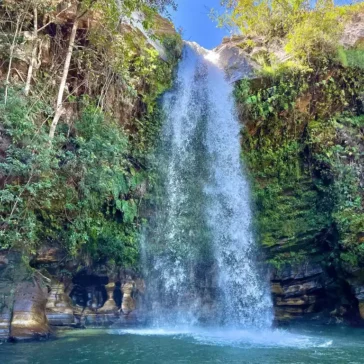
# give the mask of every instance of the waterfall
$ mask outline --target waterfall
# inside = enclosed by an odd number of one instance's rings
[[[143,239],[144,266],[147,285],[147,309],[155,326],[189,326],[205,324],[213,324],[223,326],[265,328],[270,327],[272,320],[272,307],[268,283],[263,270],[259,267],[257,251],[252,230],[252,216],[248,184],[240,158],[240,126],[235,110],[231,84],[226,81],[224,72],[218,65],[218,56],[212,51],[208,51],[193,43],[186,43],[174,87],[163,97],[163,110],[165,118],[156,159],[156,190],[154,194],[150,223]]]

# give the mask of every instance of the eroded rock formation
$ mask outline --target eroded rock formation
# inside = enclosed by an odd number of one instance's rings
[[[16,292],[14,298],[14,305],[12,311],[12,318],[10,328],[10,338],[16,340],[31,339],[43,337],[47,337],[50,332],[45,310],[47,301],[47,289],[41,287],[39,283],[34,278],[34,282],[20,282],[16,287]]]

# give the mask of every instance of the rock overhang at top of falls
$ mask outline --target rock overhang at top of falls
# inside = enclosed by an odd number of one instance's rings
[[[192,47],[198,53],[204,56],[207,61],[225,70],[226,78],[229,83],[234,83],[242,79],[249,78],[253,78],[255,71],[259,69],[259,65],[249,56],[249,54],[238,46],[239,42],[236,41],[234,37],[232,38],[226,38],[222,44],[211,50],[205,49],[196,42],[184,41],[184,43]]]

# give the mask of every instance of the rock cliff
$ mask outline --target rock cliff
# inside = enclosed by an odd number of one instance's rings
[[[160,16],[153,5],[140,8],[138,4],[103,1],[87,3],[76,1],[49,0],[45,2],[9,1],[0,4],[2,37],[0,56],[1,103],[0,130],[0,189],[2,205],[0,209],[0,339],[21,340],[49,337],[57,327],[107,326],[112,324],[127,325],[139,321],[134,313],[143,294],[143,281],[136,273],[138,252],[137,237],[141,225],[137,209],[145,197],[148,183],[146,170],[147,156],[153,147],[160,121],[156,114],[158,98],[171,84],[174,68],[181,54],[182,42],[170,21]],[[53,141],[48,138],[49,129],[59,107],[55,104],[59,86],[64,87],[61,96],[61,113]],[[31,135],[24,131],[32,129]]]
[[[37,26],[35,15],[15,7],[20,2],[8,1],[7,19],[1,23],[5,39],[0,48],[1,62],[0,77],[4,84],[1,95],[0,138],[1,234],[0,247],[0,339],[22,340],[48,337],[58,326],[73,327],[138,324],[146,318],[140,309],[144,299],[145,284],[137,269],[137,234],[141,226],[141,216],[154,212],[142,204],[150,198],[148,192],[153,175],[147,168],[150,145],[154,143],[163,117],[157,106],[158,96],[171,85],[173,70],[181,53],[181,41],[170,22],[153,13],[122,21],[118,18],[111,37],[102,32],[105,19],[103,12],[95,11],[80,14],[76,40],[77,57],[72,58],[64,94],[64,110],[59,127],[60,131],[53,150],[47,138],[49,123],[54,113],[57,87],[62,77],[62,63],[67,55],[67,46],[78,9],[75,2],[56,1],[52,11],[39,9]],[[291,58],[279,41],[268,41],[263,37],[250,38],[239,36],[228,38],[216,50],[231,82],[235,83],[235,96],[244,129],[242,133],[243,157],[250,175],[257,219],[257,235],[269,266],[272,291],[277,321],[281,323],[297,319],[307,319],[364,324],[363,200],[364,176],[363,114],[364,108],[363,14],[357,13],[345,28],[337,58],[324,66],[314,64],[315,72],[282,68],[275,76],[263,72],[270,57],[281,66]],[[205,291],[204,316],[210,316],[215,287],[212,279],[201,283],[200,289]],[[32,63],[35,69],[31,79],[31,98],[25,103],[23,90],[29,67]],[[22,16],[24,29],[14,28],[16,16]],[[150,30],[142,29],[141,20],[154,24]],[[8,106],[4,101],[6,88],[10,99]]]
[[[346,320],[358,324],[364,323],[362,285],[363,262],[360,251],[364,229],[363,188],[363,103],[364,81],[363,75],[364,61],[362,44],[363,36],[363,14],[359,12],[354,15],[344,28],[337,55],[323,66],[319,61],[311,63],[311,69],[302,70],[296,69],[290,63],[290,55],[285,51],[283,42],[269,41],[263,38],[235,37],[224,40],[224,45],[217,49],[229,49],[230,54],[241,55],[247,61],[234,61],[227,71],[238,79],[246,70],[245,66],[236,69],[235,65],[250,63],[251,67],[250,80],[237,81],[235,95],[244,127],[242,143],[244,160],[251,175],[256,209],[258,235],[271,269],[272,292],[274,300],[277,320],[286,322],[296,318],[319,319],[328,322],[342,322]]]

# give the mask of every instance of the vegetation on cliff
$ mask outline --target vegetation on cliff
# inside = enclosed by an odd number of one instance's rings
[[[180,55],[181,39],[167,20],[158,15],[175,2],[168,0],[78,0],[6,0],[0,6],[1,19],[0,114],[0,249],[21,251],[27,261],[42,248],[58,247],[84,266],[95,262],[126,267],[135,266],[138,258],[138,236],[141,225],[141,207],[154,172],[148,163],[162,120],[157,104],[159,96],[171,85],[173,70]],[[257,2],[246,0],[226,0],[230,13],[220,20],[239,27],[244,36],[239,47],[248,53],[257,68],[256,77],[236,83],[235,95],[245,126],[242,137],[242,156],[250,173],[257,216],[257,230],[270,262],[277,269],[318,261],[325,270],[315,269],[314,275],[324,272],[340,280],[364,265],[364,57],[363,38],[343,40],[344,31],[356,17],[364,19],[363,4],[335,8],[329,0],[318,0],[313,8],[304,0],[264,0]],[[349,292],[347,280],[337,291],[335,299],[352,301],[346,307],[357,307],[353,292]],[[308,312],[317,302],[302,288]],[[276,285],[277,292],[285,299],[283,288]],[[364,274],[360,283],[364,287]]]
[[[307,260],[323,262],[327,267],[352,269],[364,264],[364,226],[363,173],[364,151],[363,137],[364,119],[364,51],[360,39],[350,47],[341,45],[344,31],[352,19],[364,10],[362,4],[336,8],[331,1],[317,1],[313,10],[306,1],[262,1],[258,3],[240,0],[227,4],[234,9],[229,20],[241,28],[246,37],[240,46],[246,49],[260,46],[255,53],[255,61],[261,66],[256,78],[238,82],[235,92],[246,126],[243,132],[243,157],[252,175],[254,194],[258,216],[258,227],[263,245],[268,248],[268,256],[271,263],[278,268]]]
[[[0,100],[0,202],[0,249],[17,249],[23,251],[25,257],[30,257],[42,245],[59,246],[75,257],[83,257],[85,262],[107,259],[125,266],[135,265],[138,254],[137,237],[140,226],[138,211],[147,177],[145,171],[146,157],[152,148],[159,125],[155,106],[159,96],[170,85],[173,70],[179,56],[180,38],[168,21],[157,14],[174,2],[168,0],[112,1],[8,1],[1,5],[1,37],[3,37]],[[130,22],[134,14],[141,14],[143,27],[150,32],[152,41],[163,45],[168,58],[163,60],[145,36]]]
[[[230,11],[219,18],[220,24],[228,24],[238,28],[246,37],[243,47],[255,46],[257,38],[264,38],[265,42],[276,45],[277,49],[281,47],[287,53],[283,65],[299,68],[306,68],[313,62],[322,61],[330,54],[336,53],[345,24],[352,16],[362,9],[362,4],[347,6],[335,6],[333,0],[319,0],[312,2],[304,0],[262,0],[257,2],[249,0],[224,0],[223,2]],[[277,58],[277,53],[258,57],[260,62],[269,63],[270,67],[282,67],[282,59]]]

